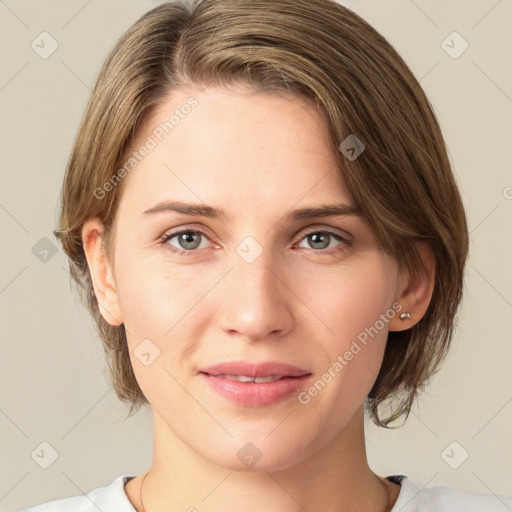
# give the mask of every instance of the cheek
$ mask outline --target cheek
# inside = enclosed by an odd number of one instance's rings
[[[197,316],[192,314],[194,305],[198,300],[197,280],[194,286],[190,285],[190,274],[186,280],[175,270],[171,273],[156,262],[145,262],[139,265],[131,264],[119,269],[119,282],[118,291],[120,304],[126,331],[131,363],[138,383],[144,394],[152,404],[166,403],[170,411],[174,411],[174,404],[169,403],[169,395],[180,396],[184,392],[174,378],[181,379],[178,375],[183,362],[190,351],[194,351],[200,338],[198,334],[200,327]]]
[[[331,340],[335,340],[334,345],[340,350],[372,326],[379,320],[381,314],[385,313],[391,306],[394,292],[395,274],[393,269],[383,257],[377,257],[377,253],[359,258],[355,258],[346,264],[320,271],[316,274],[313,272],[308,274],[307,280],[303,280],[299,293],[306,306],[311,310],[315,322],[320,321],[323,330]]]
[[[192,271],[193,267],[189,265],[177,266],[162,262],[162,258],[140,258],[122,261],[118,267],[118,296],[125,326],[134,370],[138,378],[147,379],[152,378],[148,373],[155,375],[166,369],[173,374],[189,352],[193,352],[201,339],[201,333],[208,318],[204,312],[205,294],[218,278],[210,273],[203,275]],[[138,354],[147,352],[158,355],[151,364],[153,372],[149,372],[138,358]]]
[[[302,290],[304,301],[320,320],[319,328],[323,334],[318,339],[324,339],[321,344],[325,356],[322,360],[323,371],[319,376],[318,389],[329,388],[327,393],[319,392],[323,400],[330,403],[329,410],[336,409],[340,414],[340,418],[351,411],[354,404],[362,403],[372,387],[379,372],[386,344],[389,322],[395,313],[391,307],[394,294],[395,270],[386,260],[374,254],[373,258],[354,260],[354,264],[332,269],[328,278],[324,275],[320,286],[313,286],[314,276],[309,277]]]
[[[127,331],[146,336],[152,335],[159,339],[165,338],[165,334],[182,318],[191,310],[201,294],[202,286],[202,279],[196,275],[191,275],[190,266],[184,265],[182,269],[177,265],[166,264],[161,257],[150,257],[143,255],[128,259],[120,260],[116,274],[119,303]]]

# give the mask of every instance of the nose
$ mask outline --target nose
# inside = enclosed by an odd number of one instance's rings
[[[275,338],[282,336],[291,330],[293,322],[293,301],[295,296],[288,286],[286,276],[271,262],[268,254],[264,252],[254,261],[249,263],[240,258],[234,258],[234,267],[224,280],[219,297],[220,325],[223,331],[232,337],[240,336],[252,342],[267,339],[271,336]]]

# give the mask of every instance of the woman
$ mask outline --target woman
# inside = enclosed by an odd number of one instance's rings
[[[468,244],[466,217],[439,126],[426,96],[405,63],[386,40],[352,11],[330,0],[207,0],[193,4],[165,3],[147,13],[123,35],[104,64],[77,135],[64,181],[59,236],[104,344],[114,389],[134,409],[147,402],[153,411],[154,449],[152,468],[139,476],[122,475],[109,485],[83,496],[54,501],[28,510],[40,512],[76,510],[129,511],[296,511],[355,510],[360,511],[497,510],[512,506],[512,498],[435,487],[422,490],[404,475],[379,476],[370,469],[365,452],[364,413],[383,428],[409,413],[415,397],[440,366],[449,348],[462,291]],[[392,404],[388,415],[382,416],[382,406]]]

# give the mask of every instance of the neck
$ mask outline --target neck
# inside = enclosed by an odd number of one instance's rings
[[[143,508],[141,503],[138,509],[147,512],[166,509],[179,510],[207,509],[211,512],[219,512],[231,509],[258,510],[262,508],[269,512],[285,512],[357,510],[368,512],[386,512],[390,510],[398,494],[399,486],[382,480],[370,470],[367,462],[364,438],[364,418],[362,407],[341,432],[320,449],[304,457],[304,453],[291,454],[287,463],[263,464],[263,457],[250,470],[216,464],[184,443],[169,428],[158,414],[154,412],[154,459],[142,489]],[[212,446],[217,444],[212,436]]]

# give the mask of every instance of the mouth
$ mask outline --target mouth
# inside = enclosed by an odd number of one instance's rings
[[[239,375],[231,374],[233,375],[225,374],[210,374],[206,372],[199,372],[214,377],[216,377],[234,381],[245,383],[261,383],[274,382],[279,380],[288,379],[296,379],[301,377],[299,376],[286,376],[274,375],[263,377],[259,377],[243,375]]]
[[[251,363],[239,361],[222,363],[202,369],[198,372],[211,389],[238,406],[253,407],[263,407],[283,402],[295,394],[308,383],[313,373],[306,370],[290,364],[277,362]]]
[[[258,379],[266,379],[259,382],[272,382],[284,378],[301,377],[312,373],[302,368],[286,363],[268,361],[259,363],[242,361],[232,361],[221,363],[200,369],[200,373],[204,373],[213,376],[221,376],[233,380],[237,380],[241,382],[258,382]]]

